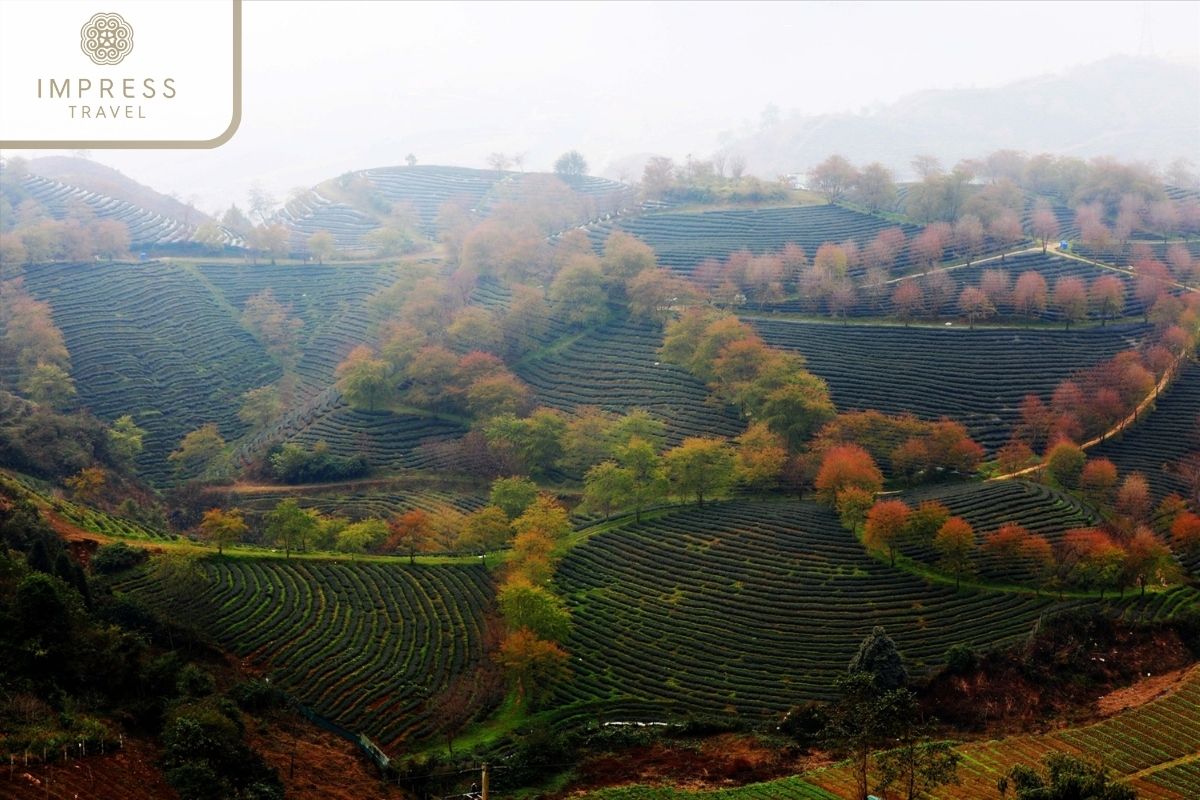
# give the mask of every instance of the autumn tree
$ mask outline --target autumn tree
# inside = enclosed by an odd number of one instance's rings
[[[959,588],[962,574],[971,568],[972,556],[975,546],[975,534],[971,525],[963,517],[955,516],[946,520],[938,530],[933,540],[933,548],[938,554],[943,568],[955,574],[956,588]]]
[[[868,548],[874,550],[884,550],[888,552],[891,566],[895,566],[895,556],[907,526],[911,510],[907,504],[900,500],[883,500],[876,503],[868,513],[864,526],[864,541]]]
[[[1176,516],[1170,527],[1171,541],[1173,549],[1183,557],[1193,561],[1200,558],[1200,515],[1188,511],[1184,511]]]
[[[911,240],[909,247],[915,261],[927,268],[934,266],[942,260],[947,246],[951,238],[952,230],[946,222],[936,222],[929,225]]]
[[[985,232],[983,224],[977,216],[970,214],[964,214],[954,223],[952,235],[956,254],[965,259],[968,266],[981,251],[985,240]]]
[[[532,531],[545,535],[553,542],[557,542],[564,538],[571,530],[569,515],[564,506],[550,494],[541,492],[522,513],[513,520],[512,527],[518,535]]]
[[[469,514],[463,522],[457,545],[464,550],[481,554],[499,549],[505,545],[512,534],[509,518],[502,509],[494,505],[488,505]]]
[[[1082,279],[1074,276],[1063,276],[1056,281],[1054,289],[1054,303],[1064,318],[1066,329],[1069,329],[1071,324],[1085,318],[1087,311],[1087,289]]]
[[[506,635],[495,658],[515,685],[519,696],[533,704],[539,703],[548,697],[552,688],[569,674],[569,655],[557,644],[540,638],[530,630],[523,628]]]
[[[809,170],[808,177],[809,185],[825,197],[828,203],[836,203],[842,200],[855,184],[859,178],[857,169],[843,157],[835,154],[830,156],[822,162]]]
[[[1123,312],[1125,303],[1125,288],[1123,282],[1115,276],[1107,275],[1097,278],[1091,285],[1089,295],[1092,307],[1096,309],[1102,320],[1102,324],[1106,324],[1109,319],[1121,316]]]
[[[1113,502],[1113,493],[1117,483],[1118,477],[1117,469],[1111,460],[1104,458],[1088,459],[1082,470],[1079,485],[1085,496],[1096,505],[1103,508],[1107,507]]]
[[[1139,527],[1129,541],[1126,548],[1124,568],[1127,580],[1136,583],[1140,589],[1140,594],[1144,597],[1147,584],[1152,583],[1165,584],[1177,579],[1177,568],[1169,548],[1148,528]]]
[[[600,261],[601,271],[605,277],[619,282],[631,279],[643,272],[657,268],[656,256],[653,249],[636,237],[615,229],[605,240],[604,251]]]
[[[923,281],[925,294],[930,313],[935,319],[943,313],[953,297],[955,286],[953,278],[943,269],[927,273]]]
[[[98,500],[107,483],[107,477],[105,472],[102,468],[93,466],[82,469],[76,474],[66,478],[65,483],[77,499],[86,503],[93,503]]]
[[[838,513],[839,519],[843,526],[852,532],[857,532],[866,520],[868,513],[876,501],[874,493],[856,486],[848,486],[837,493],[835,503],[835,507]]]
[[[877,161],[863,167],[857,176],[851,194],[853,200],[873,213],[883,209],[892,209],[896,201],[896,187],[893,172]]]
[[[433,530],[430,524],[429,515],[421,509],[412,509],[400,515],[395,515],[388,521],[389,536],[384,548],[391,551],[407,551],[411,564],[415,564],[415,553],[426,546],[433,536]]]
[[[694,495],[699,506],[703,506],[705,496],[719,495],[728,489],[734,481],[736,464],[734,452],[725,440],[706,437],[692,437],[685,440],[677,447],[664,454],[663,461],[665,473],[674,493],[681,496]]]
[[[526,477],[513,476],[494,480],[491,486],[489,496],[489,504],[501,509],[510,520],[515,519],[521,515],[538,497],[538,487],[533,481]]]
[[[921,313],[925,304],[924,293],[919,283],[914,280],[906,280],[900,282],[894,291],[891,298],[893,310],[896,316],[907,325],[914,318]]]
[[[1058,238],[1060,229],[1058,219],[1048,201],[1039,198],[1035,203],[1031,221],[1031,227],[1034,234],[1041,242],[1043,255],[1046,253],[1049,242]]]
[[[643,270],[629,280],[626,285],[626,295],[630,312],[634,318],[660,322],[665,321],[675,309],[685,308],[695,303],[699,298],[699,293],[691,282],[679,277],[669,270],[656,268]]]
[[[959,298],[959,309],[968,319],[971,331],[977,319],[987,319],[995,314],[995,307],[991,300],[981,289],[971,286],[967,286],[962,291]]]
[[[1013,294],[1013,303],[1019,313],[1029,320],[1044,313],[1047,307],[1048,289],[1045,278],[1038,272],[1030,270],[1021,273],[1016,282]]]
[[[760,421],[751,424],[749,428],[735,440],[737,480],[749,487],[760,490],[767,488],[776,483],[789,455],[783,437],[772,431],[766,423]]]
[[[1131,472],[1123,480],[1117,492],[1116,505],[1118,512],[1135,522],[1144,522],[1148,517],[1152,503],[1152,499],[1149,482],[1143,475],[1137,472]]]
[[[829,448],[823,455],[814,483],[819,499],[830,505],[835,504],[838,493],[850,487],[854,487],[873,493],[880,491],[883,484],[883,476],[871,455],[863,448],[854,444],[840,444]]]
[[[603,513],[605,521],[609,519],[613,510],[628,503],[633,493],[633,478],[629,471],[614,461],[604,461],[591,467],[584,476],[584,507],[590,511]]]
[[[631,491],[630,497],[634,508],[636,521],[641,522],[641,512],[645,506],[663,496],[667,489],[667,479],[662,466],[662,460],[654,446],[646,439],[639,435],[634,435],[625,444],[618,447],[615,454],[622,468],[629,472]]]
[[[235,508],[227,511],[217,508],[212,508],[205,512],[199,526],[200,535],[207,541],[216,543],[218,547],[218,553],[223,555],[223,547],[239,540],[248,533],[248,527],[240,510]]]
[[[931,545],[937,533],[943,525],[951,516],[950,509],[940,501],[932,500],[925,500],[918,504],[916,508],[911,509],[903,535],[904,540],[923,547]]]

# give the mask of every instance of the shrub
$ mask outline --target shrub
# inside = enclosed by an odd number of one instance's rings
[[[140,548],[131,547],[122,542],[118,542],[101,546],[91,560],[92,571],[96,574],[115,574],[132,568],[146,561],[148,557],[148,552]]]

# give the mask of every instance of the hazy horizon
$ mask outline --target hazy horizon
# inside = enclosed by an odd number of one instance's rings
[[[250,2],[244,4],[244,117],[232,142],[213,151],[94,151],[90,157],[164,193],[173,193],[208,212],[244,201],[251,182],[260,181],[281,200],[293,187],[304,187],[349,170],[402,163],[409,152],[421,162],[484,167],[489,153],[523,154],[525,170],[546,170],[564,149],[580,149],[597,174],[619,159],[642,153],[707,156],[726,138],[753,130],[769,106],[786,116],[865,111],[929,90],[997,87],[1121,55],[1152,56],[1200,68],[1200,3],[814,3],[787,5],[762,3],[513,5]],[[35,158],[51,151],[7,152]],[[858,67],[883,60],[886,70]]]

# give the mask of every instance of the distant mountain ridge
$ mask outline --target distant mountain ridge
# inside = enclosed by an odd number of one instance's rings
[[[995,88],[921,91],[878,110],[862,114],[794,115],[730,143],[725,150],[746,155],[749,171],[767,177],[803,172],[833,152],[859,163],[879,161],[896,171],[898,178],[911,177],[910,161],[918,154],[934,154],[948,167],[961,158],[977,157],[1002,148],[1082,157],[1113,156],[1119,159],[1152,162],[1161,167],[1180,157],[1200,163],[1200,69],[1155,59],[1116,56],[1053,75],[1033,78]]]

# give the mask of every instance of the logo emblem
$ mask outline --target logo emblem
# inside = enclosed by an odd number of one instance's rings
[[[119,63],[133,50],[133,29],[120,14],[114,13],[97,13],[81,28],[81,49],[96,65],[114,65]]]

